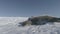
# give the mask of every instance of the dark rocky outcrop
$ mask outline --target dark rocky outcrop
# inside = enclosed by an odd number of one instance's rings
[[[32,17],[28,19],[28,20],[23,22],[22,25],[22,26],[29,25],[43,25],[47,23],[49,23],[60,22],[60,18],[58,18],[50,16],[39,16],[37,17]]]

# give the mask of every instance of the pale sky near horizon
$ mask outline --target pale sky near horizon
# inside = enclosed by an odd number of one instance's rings
[[[24,17],[25,16],[29,17],[30,16],[37,16],[46,14],[49,15],[56,16],[60,17],[60,0],[0,0],[0,17],[5,16],[18,16],[16,17],[20,16]]]

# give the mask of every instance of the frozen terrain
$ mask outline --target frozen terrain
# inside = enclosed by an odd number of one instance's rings
[[[20,25],[17,23],[24,21],[28,19],[28,16],[27,18],[25,17],[0,17],[0,34],[60,34],[60,23],[48,24],[43,25],[39,26],[41,25],[35,26],[36,25],[32,26],[33,25],[29,26],[24,26],[26,27],[19,26],[21,27],[17,26]]]

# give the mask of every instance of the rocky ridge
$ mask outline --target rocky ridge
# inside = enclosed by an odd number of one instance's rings
[[[19,24],[23,25],[21,26],[30,25],[43,25],[48,23],[52,23],[53,24],[55,22],[60,22],[60,18],[49,16],[39,16],[35,17],[27,18],[29,19]]]

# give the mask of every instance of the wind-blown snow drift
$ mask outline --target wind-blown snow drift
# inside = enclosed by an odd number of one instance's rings
[[[48,24],[42,25],[34,26],[30,25],[32,26],[19,27],[17,24],[20,22],[27,20],[29,18],[23,17],[0,17],[0,34],[60,34],[60,23]]]

